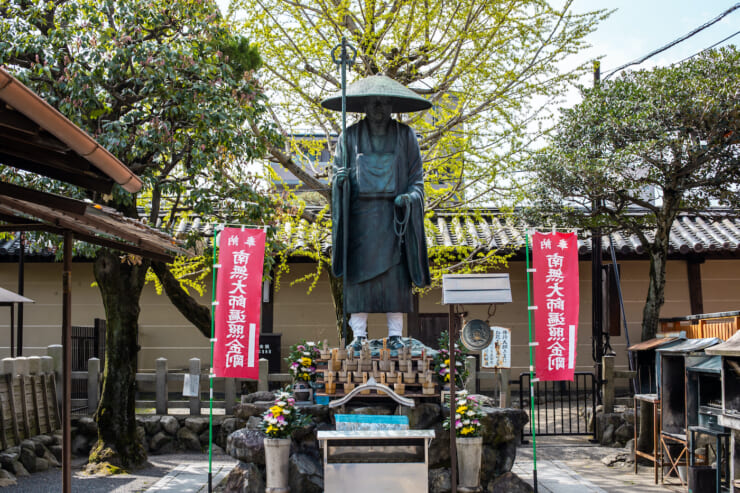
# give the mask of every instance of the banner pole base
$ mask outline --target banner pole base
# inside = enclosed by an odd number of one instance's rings
[[[212,484],[212,472],[209,471],[208,476],[208,493],[212,493],[213,489]]]

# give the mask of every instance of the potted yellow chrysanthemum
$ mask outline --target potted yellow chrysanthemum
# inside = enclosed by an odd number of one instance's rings
[[[321,343],[307,342],[305,340],[298,344],[292,345],[288,356],[286,359],[293,382],[293,389],[296,398],[300,401],[306,401],[311,399],[312,393],[312,385],[316,378],[317,372],[315,360],[320,357]]]
[[[308,423],[308,417],[303,416],[295,405],[295,399],[290,392],[277,392],[276,402],[262,416],[262,429],[266,436],[264,440],[266,472],[266,492],[288,492],[288,466],[292,432]]]
[[[456,408],[454,414],[451,412],[442,425],[449,431],[453,418],[456,432],[458,474],[459,478],[459,492],[474,492],[479,491],[482,450],[481,421],[483,414],[481,407],[475,396],[470,396],[466,390],[456,392]]]

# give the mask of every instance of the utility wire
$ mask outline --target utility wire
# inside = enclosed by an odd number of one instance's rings
[[[679,64],[692,58],[711,49],[728,40],[740,34],[740,31],[736,31],[736,32],[706,48],[675,63],[675,64]]]
[[[735,5],[728,9],[718,16],[710,21],[700,26],[683,36],[649,53],[641,58],[628,63],[617,68],[608,73],[602,80],[605,80],[615,73],[633,65],[636,65],[641,63],[655,55],[660,53],[682,42],[698,33],[716,23],[734,11],[740,8],[740,3],[736,3]]]

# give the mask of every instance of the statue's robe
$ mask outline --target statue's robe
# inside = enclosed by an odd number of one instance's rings
[[[368,312],[372,313],[409,312],[413,309],[412,284],[421,287],[429,285],[430,279],[424,225],[424,200],[422,160],[416,136],[410,127],[394,120],[389,126],[389,131],[379,145],[373,145],[367,120],[362,120],[346,129],[347,139],[350,192],[349,205],[349,230],[347,267],[342,262],[343,236],[343,224],[342,217],[343,191],[334,181],[332,191],[332,266],[334,275],[344,277],[347,313]],[[343,139],[340,135],[334,162],[335,169],[343,167]],[[407,193],[411,200],[408,208],[394,206],[394,198]]]

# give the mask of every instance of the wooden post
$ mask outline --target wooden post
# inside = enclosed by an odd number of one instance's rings
[[[91,414],[97,409],[100,395],[99,397],[100,367],[100,359],[96,358],[90,358],[88,361],[88,379],[87,383],[88,405],[88,413]]]
[[[16,368],[19,385],[19,393],[18,400],[20,400],[20,407],[22,415],[23,439],[32,437],[29,417],[30,415],[30,409],[28,409],[27,395],[27,386],[26,384],[28,372],[28,367],[27,358],[23,357],[18,357],[16,360]]]
[[[63,256],[62,323],[63,369],[62,387],[63,391],[62,434],[62,487],[63,493],[71,493],[71,461],[72,457],[71,450],[71,313],[72,299],[71,294],[72,284],[71,280],[72,254],[74,239],[71,231],[67,230],[64,234]]]
[[[199,358],[191,358],[189,361],[189,370],[191,381],[192,382],[194,378],[198,382],[198,390],[200,389],[200,374],[201,362]],[[201,404],[200,395],[199,391],[197,396],[189,398],[190,415],[200,415]]]
[[[21,441],[17,417],[14,381],[16,372],[15,367],[15,360],[12,358],[6,358],[2,360],[3,368],[3,373],[5,376],[8,389],[8,393],[12,426],[13,428],[14,445],[19,445]]]
[[[168,363],[166,358],[158,358],[155,363],[155,374],[156,414],[161,415],[166,415],[168,412],[168,403],[167,380]]]
[[[468,355],[465,360],[465,367],[468,373],[468,378],[465,384],[465,389],[471,394],[476,393],[478,388],[477,381],[477,365],[475,357]]]
[[[269,369],[269,365],[268,360],[263,358],[264,359],[259,359],[259,375],[257,391],[268,391],[269,387],[268,382]]]
[[[224,397],[225,401],[224,406],[226,415],[232,415],[234,411],[236,395],[236,378],[224,378]]]
[[[6,430],[5,425],[5,418],[4,405],[0,399],[0,438],[3,450],[7,449],[9,446],[7,438]]]
[[[63,367],[63,347],[59,344],[56,344],[47,346],[47,355],[52,358],[53,364],[52,370],[55,375],[56,386],[55,390],[58,397],[62,395],[62,391],[61,387]],[[61,407],[61,400],[58,400],[57,405]]]
[[[42,372],[40,376],[41,382],[42,398],[44,409],[44,414],[46,421],[47,428],[46,432],[50,434],[54,430],[52,422],[52,414],[49,402],[49,397],[53,395],[49,387],[52,383],[49,382],[49,378],[53,375],[54,367],[54,359],[50,356],[41,356],[41,370]],[[54,409],[58,409],[58,403],[54,398]]]
[[[28,366],[30,377],[33,410],[36,425],[32,432],[34,435],[38,435],[42,434],[41,426],[40,405],[38,395],[40,384],[39,386],[41,371],[41,359],[37,356],[32,356],[28,358]]]
[[[614,355],[604,355],[602,358],[602,377],[603,385],[602,389],[603,405],[603,411],[605,414],[614,412],[615,387],[614,380]]]

